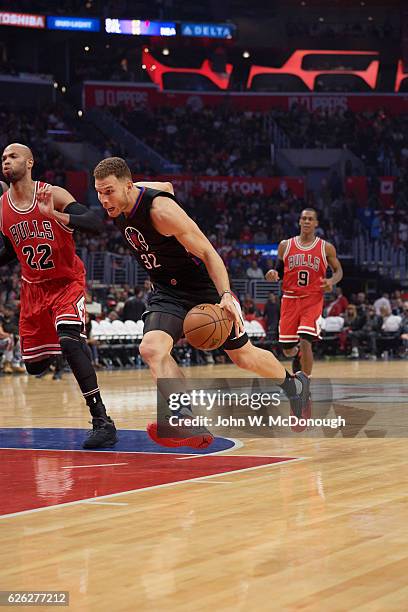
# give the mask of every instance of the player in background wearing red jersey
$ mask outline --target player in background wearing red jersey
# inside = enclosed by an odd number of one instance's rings
[[[334,286],[343,278],[343,272],[342,267],[337,257],[335,247],[315,235],[318,224],[317,212],[310,207],[302,211],[299,222],[300,228],[300,235],[280,242],[278,249],[277,268],[266,273],[266,280],[273,282],[279,280],[280,273],[283,268],[283,276],[281,310],[279,329],[279,341],[282,346],[284,354],[288,357],[294,357],[293,364],[293,371],[303,370],[310,377],[313,366],[312,342],[319,338],[319,331],[318,320],[322,313],[324,293],[332,291]],[[325,277],[328,265],[333,273],[330,279]]]
[[[17,258],[21,265],[21,297],[20,338],[23,359],[29,374],[38,375],[48,368],[52,356],[63,353],[70,366],[92,415],[93,428],[82,446],[89,449],[115,445],[117,440],[115,424],[105,411],[84,333],[85,319],[85,270],[82,262],[76,254],[72,233],[75,229],[96,234],[103,230],[103,222],[97,215],[75,201],[74,197],[65,189],[33,180],[31,174],[34,161],[31,150],[25,145],[15,143],[7,146],[2,153],[2,169],[4,177],[10,182],[10,189],[0,198],[0,236],[5,244],[0,251],[0,266]]]

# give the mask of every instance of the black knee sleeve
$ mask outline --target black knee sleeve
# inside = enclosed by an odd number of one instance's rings
[[[60,325],[57,330],[63,354],[67,361],[78,383],[85,398],[87,399],[97,393],[100,399],[96,374],[91,359],[91,354],[85,341],[80,334],[80,326],[72,325]]]
[[[85,339],[81,337],[81,329],[79,325],[62,325],[58,327],[57,332],[64,357],[68,360],[70,354],[75,353],[80,349],[91,361],[92,356]]]
[[[33,362],[29,361],[25,361],[24,364],[26,368],[28,374],[36,376],[44,373],[48,368],[51,362],[51,358],[47,358],[40,361]]]
[[[299,333],[299,335],[300,339],[301,339],[308,342],[309,344],[313,344],[317,339],[316,337],[306,333]]]
[[[293,342],[281,342],[279,343],[282,350],[289,350],[298,346],[299,342],[297,341]]]

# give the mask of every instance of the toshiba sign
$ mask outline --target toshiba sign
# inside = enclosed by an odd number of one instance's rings
[[[45,29],[45,17],[41,15],[29,14],[22,13],[0,12],[0,26],[9,26],[30,28]]]

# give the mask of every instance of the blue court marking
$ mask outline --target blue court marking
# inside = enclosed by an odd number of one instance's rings
[[[86,429],[63,428],[0,428],[0,448],[63,450],[82,450],[82,443],[86,436]],[[160,446],[152,442],[145,431],[137,430],[118,430],[119,442],[113,447],[102,449],[96,449],[100,452],[138,452],[172,454],[209,454],[230,449],[236,446],[234,442],[225,438],[217,437],[209,448],[201,450],[188,447],[169,448]]]

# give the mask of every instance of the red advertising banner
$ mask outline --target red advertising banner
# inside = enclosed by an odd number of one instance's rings
[[[345,195],[354,199],[355,199],[359,206],[366,206],[367,202],[368,193],[367,182],[367,178],[364,176],[354,176],[352,177],[348,177],[345,182]]]
[[[87,192],[89,185],[89,176],[88,172],[84,171],[66,171],[66,184],[65,186],[68,191],[74,195],[76,199],[80,202],[86,200]]]
[[[394,208],[394,183],[397,177],[391,176],[387,176],[385,177],[379,177],[380,187],[379,197],[383,204],[384,208]]]
[[[255,195],[264,196],[268,196],[279,191],[283,196],[291,192],[299,198],[304,197],[305,189],[304,179],[300,177],[240,177],[173,175],[171,176],[157,176],[152,180],[163,181],[171,181],[174,187],[174,191],[185,196],[189,195],[193,190],[200,190],[216,194],[225,194],[230,192],[246,196]],[[134,176],[134,180],[138,181],[147,180],[147,176]]]
[[[166,91],[160,92],[155,85],[137,84],[121,84],[117,83],[89,81],[84,83],[83,90],[83,105],[85,109],[95,107],[109,107],[121,105],[136,109],[153,108],[160,106],[178,107],[187,105],[196,110],[206,106],[230,106],[237,109],[259,111],[267,111],[274,108],[288,110],[296,104],[304,105],[312,112],[323,111],[334,112],[338,109],[359,112],[376,110],[381,108],[391,114],[399,114],[408,113],[408,94],[322,94],[318,93],[294,94],[236,93],[227,92],[214,93]]]

